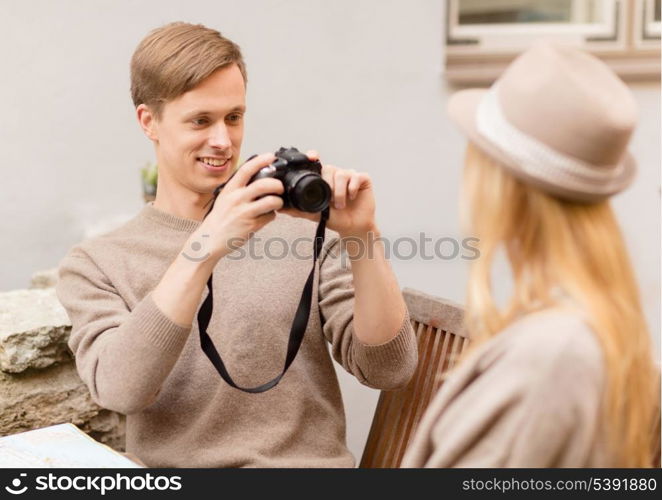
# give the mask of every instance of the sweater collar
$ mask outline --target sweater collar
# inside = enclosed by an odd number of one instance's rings
[[[149,202],[145,206],[142,211],[143,216],[152,221],[159,224],[179,231],[192,232],[202,223],[200,221],[179,217],[156,208],[153,206],[153,202]]]

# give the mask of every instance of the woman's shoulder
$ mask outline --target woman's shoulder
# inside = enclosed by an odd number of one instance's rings
[[[598,338],[581,313],[563,310],[547,310],[525,315],[478,347],[451,373],[428,409],[418,441],[417,455],[412,451],[410,464],[428,463],[437,466],[559,466],[580,466],[585,459],[583,445],[592,446],[599,420],[605,377],[605,366]],[[568,454],[583,454],[579,458]]]
[[[593,357],[597,355],[601,356],[601,350],[597,334],[590,325],[588,319],[581,311],[567,308],[554,308],[531,313],[524,316],[507,326],[499,335],[511,342],[516,344],[520,349],[532,351],[533,354],[538,353],[549,355],[561,352]]]
[[[498,387],[504,396],[520,400],[526,399],[528,395],[546,393],[551,400],[574,394],[581,398],[583,394],[600,394],[605,383],[606,371],[602,349],[597,335],[581,312],[568,309],[548,309],[523,316],[509,325],[493,337],[480,345],[463,360],[446,378],[447,392],[457,394],[470,386],[477,389],[486,385]]]
[[[529,314],[512,323],[496,336],[495,346],[500,351],[499,362],[518,369],[522,375],[531,377],[532,386],[536,381],[542,385],[562,386],[573,381],[577,383],[583,382],[593,385],[602,385],[605,370],[602,350],[597,334],[580,311],[559,308],[541,311]]]

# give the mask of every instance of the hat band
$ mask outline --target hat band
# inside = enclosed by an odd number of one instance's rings
[[[498,84],[494,84],[484,95],[477,109],[476,124],[478,132],[514,160],[518,167],[529,176],[566,188],[584,191],[610,193],[613,189],[613,181],[617,181],[622,174],[624,166],[620,164],[610,167],[597,167],[561,153],[518,129],[507,121],[498,99]]]

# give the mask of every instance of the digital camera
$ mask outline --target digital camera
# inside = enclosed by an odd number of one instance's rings
[[[280,195],[284,203],[283,208],[293,208],[301,211],[314,213],[323,211],[329,206],[331,199],[331,189],[321,176],[322,167],[319,161],[313,161],[294,147],[286,149],[281,147],[275,154],[276,158],[274,162],[258,171],[249,181],[250,183],[263,178],[274,178],[280,180],[284,187],[284,193]]]

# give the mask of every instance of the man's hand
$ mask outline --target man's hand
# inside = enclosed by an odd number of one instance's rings
[[[344,170],[331,165],[322,165],[322,178],[331,186],[332,196],[329,219],[327,223],[327,227],[338,232],[341,237],[355,237],[364,238],[371,231],[376,231],[375,212],[375,201],[370,177],[364,173],[359,173],[353,170]],[[319,214],[303,212],[289,208],[278,212],[297,217],[304,218],[315,221],[319,220]],[[319,160],[318,152],[308,150],[307,155],[311,160]]]
[[[261,179],[247,185],[251,177],[261,169],[274,161],[276,157],[271,153],[260,155],[243,164],[222,190],[215,202],[213,209],[194,233],[199,242],[202,235],[206,235],[205,242],[205,250],[215,259],[221,258],[240,246],[248,239],[250,235],[275,219],[275,211],[283,207],[283,200],[278,196],[285,191],[281,180],[270,178]]]
[[[252,233],[258,230],[275,218],[275,211],[282,207],[283,201],[277,194],[283,193],[284,189],[282,183],[275,179],[261,179],[247,186],[247,182],[261,168],[270,164],[275,158],[273,154],[263,154],[245,163],[225,186],[219,195],[211,211],[185,243],[183,250],[172,263],[152,292],[152,297],[156,305],[171,321],[184,326],[191,326],[198,309],[203,291],[213,270],[219,259],[230,253],[246,241]],[[188,255],[191,250],[194,256]]]
[[[406,315],[406,307],[396,279],[385,256],[384,244],[379,235],[375,220],[375,201],[370,177],[366,174],[348,170],[343,170],[330,165],[323,165],[322,176],[331,187],[332,199],[327,227],[338,232],[341,238],[359,238],[365,245],[347,247],[352,261],[351,270],[354,288],[354,306],[353,325],[356,336],[363,344],[380,345],[389,341],[397,335]],[[292,216],[318,221],[320,215],[289,209],[279,211]],[[318,160],[318,154],[314,151],[307,151],[307,156],[312,160]],[[371,232],[378,237],[373,240],[368,236]],[[367,251],[368,245],[375,245]]]

